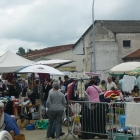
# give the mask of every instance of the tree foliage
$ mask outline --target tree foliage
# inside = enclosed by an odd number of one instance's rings
[[[34,51],[31,49],[28,50],[29,53]]]
[[[18,48],[18,50],[17,54],[20,55],[24,55],[25,53],[25,49],[23,47],[19,47],[21,48]]]
[[[19,47],[21,48],[18,48],[18,52],[15,54],[21,55],[25,55],[23,54],[28,53],[35,51],[31,49],[27,49],[27,52],[25,50],[23,47]]]

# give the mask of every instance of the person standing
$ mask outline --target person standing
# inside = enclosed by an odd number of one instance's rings
[[[90,85],[92,85],[88,87],[86,91],[86,92],[89,96],[90,100],[90,102],[100,102],[99,96],[99,92],[100,94],[102,92],[100,88],[97,86],[96,85],[96,81],[94,79],[90,81]]]
[[[46,102],[48,98],[49,92],[52,88],[51,80],[49,79],[45,79],[43,89],[43,91],[42,91],[44,95],[44,101],[43,105],[46,109]]]
[[[104,80],[102,80],[100,86],[99,84],[99,88],[103,91],[107,90],[106,89],[106,81]]]
[[[110,76],[108,76],[107,81],[108,79],[107,87],[107,91],[111,90],[114,86],[115,89],[117,89],[117,88],[116,84],[112,81],[112,77]]]
[[[58,82],[55,82],[52,84],[53,90],[50,91],[49,94],[46,105],[48,109],[49,124],[47,133],[46,138],[49,140],[50,136],[51,138],[52,128],[54,121],[57,121],[55,122],[56,124],[56,140],[59,140],[60,132],[60,126],[61,126],[60,122],[61,122],[64,110],[64,106],[66,103],[65,97],[63,93],[59,91],[57,90],[59,90],[59,86]]]
[[[63,86],[63,82],[61,78],[62,77],[59,77],[59,81],[60,87]]]
[[[16,82],[16,78],[13,78],[11,83],[9,87],[9,96],[12,97],[10,96],[15,96],[15,98],[19,98],[19,97],[21,90],[21,89],[17,81]]]
[[[67,90],[69,82],[69,78],[66,74],[64,77],[65,82],[64,80],[65,93],[67,93]]]
[[[33,93],[36,94],[36,98],[38,99],[42,99],[43,97],[42,93],[41,90],[42,92],[41,86],[39,80],[36,80],[35,83],[35,85],[33,89]]]

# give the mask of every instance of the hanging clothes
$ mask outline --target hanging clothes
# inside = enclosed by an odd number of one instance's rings
[[[83,82],[82,81],[78,81],[77,88],[78,97],[80,98],[84,98],[86,96],[84,94],[85,90],[85,86]]]
[[[124,75],[122,85],[122,89],[123,91],[127,91],[127,92],[131,93],[132,89],[133,90],[135,83],[136,79],[135,76]]]
[[[38,73],[40,79],[44,82],[45,79],[50,79],[50,74],[46,73]]]
[[[140,90],[140,75],[136,80],[136,84]]]
[[[68,101],[73,99],[71,99],[71,98],[73,90],[73,89],[75,82],[72,82],[72,83],[68,85],[68,89],[67,94],[68,92],[67,97]]]
[[[73,87],[71,96],[71,100],[77,101],[78,100],[78,96],[76,90],[77,92],[77,82],[75,80]]]

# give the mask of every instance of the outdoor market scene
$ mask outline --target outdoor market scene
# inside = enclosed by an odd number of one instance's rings
[[[80,140],[84,139],[91,140],[140,140],[140,18],[140,14],[139,9],[140,1],[136,0],[83,0],[16,0],[12,1],[8,0],[2,0],[0,3],[0,25],[1,29],[0,36],[0,128],[0,140]]]
[[[66,62],[72,63],[72,60],[46,60],[34,62],[22,57],[9,51],[4,54],[0,57],[0,72],[2,73],[0,83],[0,93],[1,125],[1,130],[5,130],[9,132],[9,140],[13,139],[18,140],[29,139],[25,134],[30,135],[31,132],[38,134],[43,133],[43,139],[47,139],[49,138],[56,139],[60,138],[67,139],[73,139],[77,138],[82,139],[103,139],[114,138],[119,139],[123,138],[132,139],[139,136],[139,122],[138,124],[139,113],[138,109],[140,100],[140,62],[130,62],[122,63],[110,69],[107,79],[103,80],[102,81],[100,73],[88,72],[61,72],[53,67],[60,65],[65,65]],[[1,131],[1,135],[5,135],[5,131]],[[48,63],[53,66],[45,65]],[[16,60],[20,60],[18,64]]]

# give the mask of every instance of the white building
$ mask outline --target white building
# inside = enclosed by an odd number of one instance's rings
[[[22,56],[34,61],[40,60],[43,59],[62,59],[67,60],[71,60],[75,61],[71,63],[63,66],[59,68],[59,70],[64,71],[80,71],[80,72],[84,70],[84,66],[83,61],[84,56],[82,55],[78,56],[73,54],[72,47],[73,49],[73,44],[69,44],[67,45],[63,45],[59,46],[49,47],[42,49],[37,50],[24,55],[22,55]]]
[[[96,58],[96,67],[97,73],[100,73],[102,77],[101,76],[102,79],[106,79],[109,70],[116,65],[125,61],[140,61],[140,21],[110,21],[106,20],[100,21],[102,20],[98,20],[94,22],[95,26],[95,38]],[[82,55],[84,56],[83,61],[84,67],[84,71],[91,71],[91,68],[92,52],[92,24],[74,45],[73,48],[73,53],[78,56],[78,55]]]

